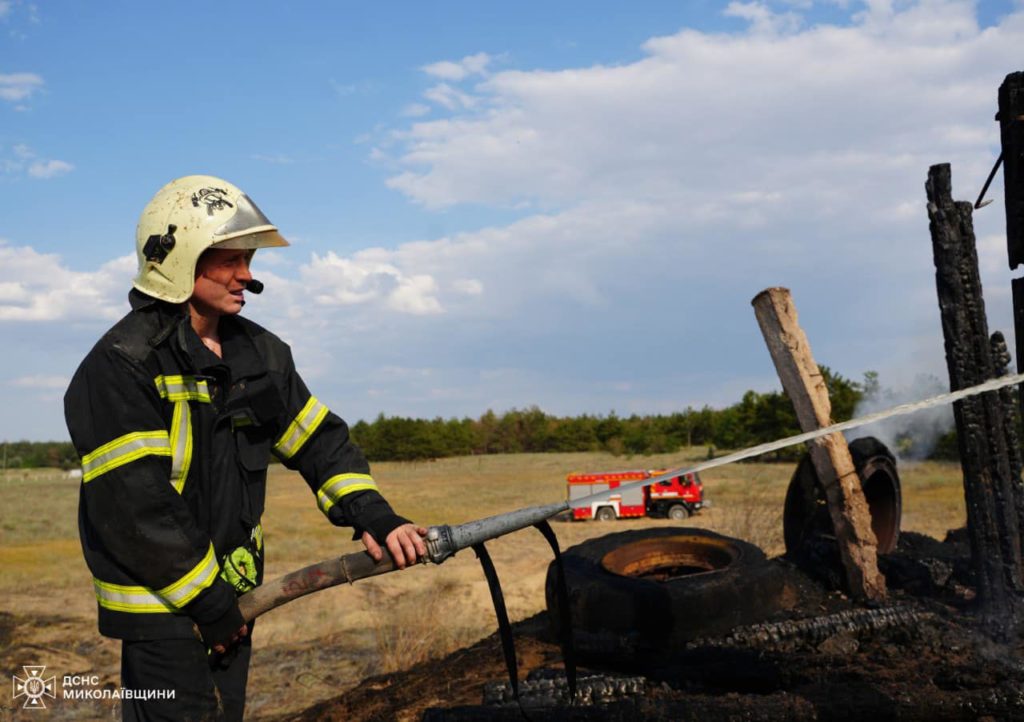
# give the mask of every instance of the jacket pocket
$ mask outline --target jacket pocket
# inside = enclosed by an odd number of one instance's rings
[[[245,492],[248,497],[248,505],[251,516],[250,523],[254,525],[258,523],[263,512],[265,504],[265,492],[267,472],[270,458],[271,439],[269,430],[265,427],[253,425],[235,429],[235,439],[238,450],[238,459],[246,481]]]
[[[271,440],[269,431],[259,426],[252,426],[236,429],[235,436],[241,465],[250,475],[261,472],[264,478],[270,459]]]

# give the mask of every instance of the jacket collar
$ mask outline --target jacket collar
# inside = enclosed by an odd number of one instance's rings
[[[147,295],[132,287],[128,299],[133,312],[154,313],[156,321],[156,330],[148,340],[151,347],[157,347],[167,339],[186,316],[184,304],[171,304]]]
[[[216,369],[225,369],[229,372],[232,382],[265,374],[267,369],[244,323],[232,316],[223,316],[219,323],[219,332],[221,341],[222,357],[218,357],[205,346],[186,318],[181,322],[178,338],[181,345],[196,370],[205,374],[214,373]]]
[[[158,331],[150,339],[150,344],[155,347],[167,339],[178,329],[176,337],[180,351],[189,357],[194,369],[202,372],[218,366],[224,366],[230,369],[232,380],[260,376],[268,371],[251,337],[247,324],[232,316],[222,316],[219,326],[224,359],[219,359],[206,348],[192,328],[184,304],[171,304],[149,296],[133,288],[128,295],[132,310],[139,311],[151,310],[159,315]]]
[[[232,316],[221,317],[220,326],[221,340],[224,358],[231,370],[232,378],[237,379],[256,377],[267,373],[267,367],[254,342],[249,332],[249,326],[239,318]]]

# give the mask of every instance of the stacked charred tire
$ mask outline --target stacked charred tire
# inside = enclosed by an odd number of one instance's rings
[[[784,582],[767,561],[763,552],[753,544],[700,529],[665,527],[617,533],[586,541],[565,551],[563,555],[573,632],[577,649],[584,655],[614,658],[623,662],[643,661],[684,648],[686,643],[700,637],[724,633],[734,627],[762,621],[779,609]],[[547,572],[546,594],[549,617],[557,632],[560,616],[555,586],[556,572],[553,564]]]
[[[845,584],[833,525],[822,487],[808,453],[802,457],[791,480],[785,501],[783,518],[786,556],[806,572],[836,588],[842,588]],[[849,448],[871,516],[872,528],[877,540],[878,554],[887,554],[896,550],[899,537],[902,505],[901,488],[894,456],[882,442],[873,437],[863,437],[849,443]]]

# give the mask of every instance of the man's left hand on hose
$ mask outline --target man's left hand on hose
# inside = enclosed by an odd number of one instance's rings
[[[386,537],[385,544],[395,562],[396,568],[403,569],[408,565],[416,564],[417,560],[426,555],[426,548],[423,538],[427,532],[426,528],[410,523],[405,523],[391,531]],[[369,532],[363,532],[362,541],[368,552],[375,561],[380,561],[383,557],[383,552],[376,540]]]

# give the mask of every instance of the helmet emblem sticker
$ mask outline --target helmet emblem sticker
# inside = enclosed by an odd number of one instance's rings
[[[234,208],[233,204],[226,199],[227,192],[225,189],[213,188],[203,188],[192,194],[191,200],[194,207],[199,207],[201,203],[206,206],[207,214],[212,216],[215,210],[219,211],[225,208]]]

